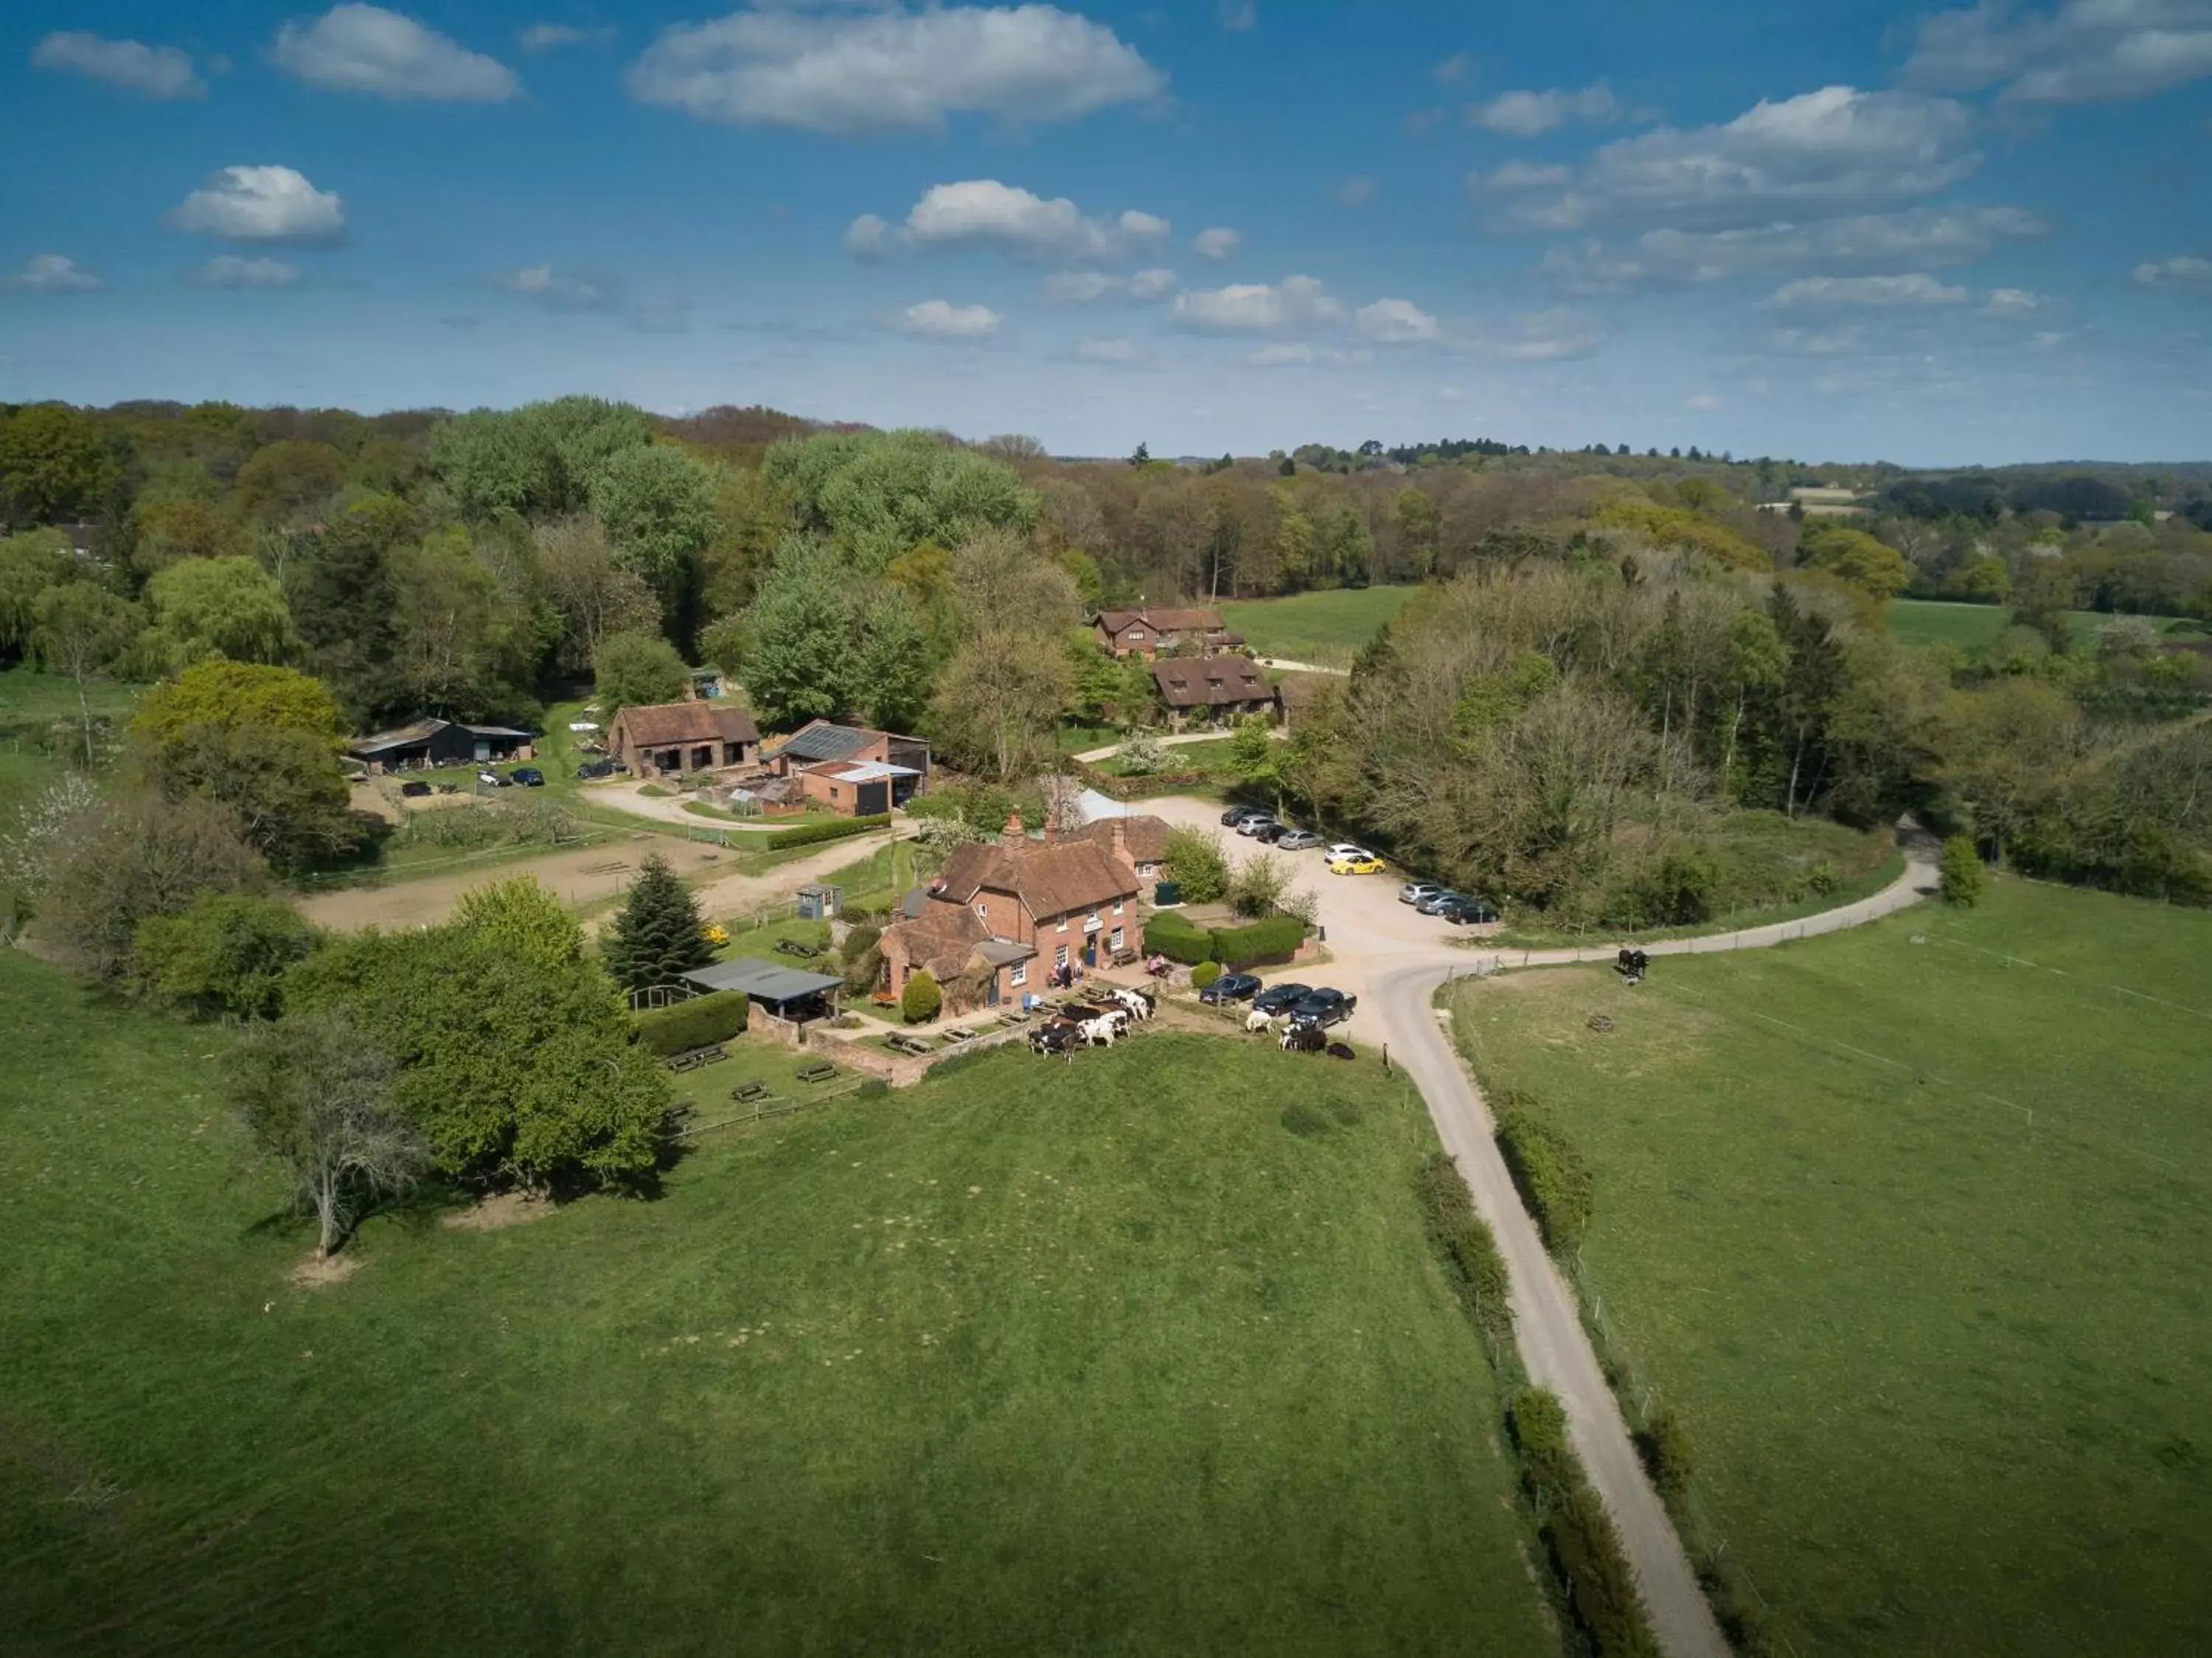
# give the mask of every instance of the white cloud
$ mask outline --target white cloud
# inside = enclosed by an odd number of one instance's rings
[[[2033,333],[2029,341],[2031,349],[2045,351],[2054,349],[2069,336],[2062,332],[2052,331],[2045,331]]]
[[[1601,79],[1579,90],[1510,90],[1468,110],[1469,121],[1498,133],[1522,137],[1532,137],[1557,129],[1571,121],[1597,125],[1621,119],[1626,113],[1604,79]]]
[[[32,256],[21,271],[0,281],[0,287],[18,290],[50,293],[95,291],[106,287],[103,278],[77,265],[72,259],[59,254],[42,253]]]
[[[1761,303],[1764,309],[1896,308],[1953,305],[1965,302],[1971,296],[1964,286],[1947,286],[1925,272],[1898,275],[1840,277],[1823,276],[1804,277],[1785,283]]]
[[[233,289],[265,289],[293,286],[303,280],[303,271],[296,265],[264,256],[248,257],[221,253],[191,272],[188,279],[199,286]]]
[[[1055,272],[1045,277],[1040,286],[1047,301],[1064,304],[1088,304],[1115,295],[1142,302],[1157,301],[1173,291],[1176,280],[1175,272],[1165,269],[1146,269],[1127,276],[1091,271]]]
[[[108,40],[87,32],[52,32],[41,38],[32,52],[32,64],[40,70],[78,73],[151,99],[201,98],[209,88],[197,72],[191,57],[176,46],[151,47],[137,41]]]
[[[1109,221],[1086,216],[1068,198],[1048,198],[994,180],[975,180],[933,186],[910,210],[899,233],[903,242],[924,249],[974,247],[991,247],[1014,258],[1111,260],[1152,252],[1164,243],[1170,228],[1167,220],[1132,209]]]
[[[493,273],[486,277],[487,286],[531,299],[550,308],[562,310],[588,310],[605,308],[612,301],[610,286],[603,281],[556,271],[548,263],[510,271]]]
[[[1355,175],[1344,180],[1333,192],[1333,198],[1337,205],[1349,209],[1362,208],[1373,200],[1378,192],[1378,182],[1370,176]]]
[[[2050,296],[2020,289],[1999,288],[1990,291],[1983,309],[1986,314],[2008,319],[2027,318],[2046,309],[2053,303]]]
[[[535,53],[571,46],[596,45],[611,41],[617,32],[611,26],[588,27],[550,22],[540,22],[526,27],[518,35],[519,44],[524,51]]]
[[[980,338],[996,334],[1002,320],[999,314],[982,305],[955,306],[942,299],[932,299],[908,308],[902,314],[899,325],[904,331],[918,334],[951,338]]]
[[[2200,291],[2212,291],[2212,259],[2183,254],[2156,262],[2138,264],[2133,271],[2134,282],[2142,286]]]
[[[841,135],[940,128],[951,113],[977,113],[1014,123],[1063,120],[1158,95],[1164,84],[1162,75],[1108,27],[1044,3],[1014,7],[950,6],[911,12],[897,6],[821,15],[780,7],[740,11],[709,22],[672,26],[631,65],[624,82],[635,99],[682,108],[706,120],[788,126]]]
[[[1366,337],[1382,343],[1401,344],[1434,341],[1441,331],[1437,319],[1406,299],[1383,298],[1358,308],[1354,316],[1358,331]]]
[[[1966,263],[1984,256],[2000,241],[2038,238],[2051,234],[2050,222],[2024,210],[2002,206],[1961,210],[1912,209],[1893,213],[1854,216],[1807,223],[1784,222],[1736,229],[1703,232],[1662,229],[1646,232],[1618,253],[1595,241],[1578,249],[1553,248],[1544,258],[1541,269],[1575,292],[1615,293],[1641,285],[1698,283],[1802,265],[1863,268],[1904,264],[1943,265]]]
[[[342,198],[337,192],[318,191],[306,177],[289,166],[234,166],[219,170],[163,218],[164,226],[173,230],[207,233],[233,241],[332,245],[344,240],[345,228]]]
[[[1589,314],[1563,308],[1555,308],[1514,316],[1504,334],[1490,333],[1478,338],[1478,347],[1508,361],[1529,362],[1550,361],[1588,355],[1607,337],[1601,321]]]
[[[1344,350],[1315,346],[1303,343],[1275,343],[1259,348],[1246,359],[1255,367],[1308,366],[1311,365],[1352,366],[1371,363],[1374,354],[1364,350]]]
[[[1763,101],[1730,122],[1695,129],[1660,128],[1601,146],[1556,195],[1532,195],[1514,205],[1510,216],[1522,225],[1557,229],[1617,221],[1662,220],[1675,229],[1716,230],[1757,225],[1779,218],[1820,218],[1858,211],[1948,188],[1974,171],[1981,157],[1967,147],[1975,125],[1972,113],[1954,101],[1912,94],[1832,86],[1780,101]]]
[[[1474,63],[1473,53],[1462,49],[1436,64],[1431,72],[1433,78],[1440,84],[1457,84],[1465,80]]]
[[[2002,82],[2002,101],[2023,103],[2063,103],[2139,98],[2212,75],[2212,6],[2204,0],[2068,0],[2050,12],[2018,10],[2006,0],[1984,0],[1971,8],[1945,11],[1923,19],[1902,76],[1909,84],[1944,92],[1976,90]]]
[[[1125,363],[1134,360],[1138,353],[1134,343],[1125,338],[1095,338],[1080,340],[1074,348],[1074,354],[1079,360],[1106,363]]]
[[[286,23],[281,29],[271,54],[276,66],[311,83],[397,100],[502,101],[518,95],[520,87],[513,72],[495,59],[471,51],[399,13],[350,0],[307,24]]]
[[[1256,0],[1218,0],[1217,15],[1220,27],[1226,31],[1235,33],[1250,32],[1257,26]]]
[[[857,258],[870,261],[879,261],[890,256],[890,228],[885,221],[878,215],[869,213],[859,216],[851,222],[842,237],[844,247]]]
[[[1238,249],[1243,239],[1239,231],[1225,227],[1215,227],[1203,229],[1192,238],[1191,249],[1201,257],[1215,262],[1225,261]]]
[[[1698,393],[1688,397],[1685,402],[1684,407],[1691,411],[1707,412],[1716,411],[1723,406],[1722,399],[1711,393]]]
[[[1212,290],[1185,290],[1174,296],[1172,320],[1187,327],[1218,332],[1278,331],[1333,325],[1344,320],[1345,308],[1316,277],[1294,274],[1278,284],[1234,284]]]

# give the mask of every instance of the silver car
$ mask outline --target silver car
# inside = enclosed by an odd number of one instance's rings
[[[1311,831],[1298,829],[1290,829],[1279,837],[1274,844],[1279,850],[1293,851],[1309,850],[1325,844],[1323,837]]]
[[[1399,902],[1417,906],[1431,899],[1443,895],[1448,890],[1433,883],[1411,882],[1401,887],[1399,895]]]

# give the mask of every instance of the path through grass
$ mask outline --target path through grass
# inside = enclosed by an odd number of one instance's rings
[[[1725,1544],[1795,1652],[1954,1654],[2174,1653],[2212,1649],[2212,1611],[2202,1576],[2212,1539],[2212,1116],[2204,1109],[2212,1064],[2212,915],[2003,880],[1975,911],[1922,907],[1863,930],[1760,953],[1662,960],[1634,991],[1598,968],[1507,977],[1458,993],[1454,1025],[1486,1080],[1529,1090],[1594,1166],[1596,1208],[1582,1276],[1632,1397],[1672,1403],[1703,1461],[1692,1504],[1699,1541]]]

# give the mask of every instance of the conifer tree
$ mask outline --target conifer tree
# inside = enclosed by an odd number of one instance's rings
[[[622,987],[633,991],[673,983],[680,974],[708,965],[714,958],[696,899],[676,876],[665,859],[655,853],[644,859],[603,948],[607,967]]]

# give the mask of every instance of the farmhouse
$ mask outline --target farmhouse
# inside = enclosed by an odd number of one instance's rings
[[[489,725],[472,725],[432,717],[421,719],[389,730],[350,741],[346,753],[373,773],[401,771],[441,766],[505,762],[531,758],[535,734],[526,730]]]
[[[869,728],[845,726],[817,719],[771,747],[765,761],[775,776],[794,781],[807,802],[849,816],[879,814],[904,804],[927,780],[930,747],[922,739]]]
[[[612,756],[640,777],[700,771],[757,764],[760,756],[760,735],[751,716],[743,708],[715,701],[688,701],[621,708],[614,718],[608,735]]]
[[[1192,718],[1222,720],[1251,715],[1279,716],[1280,710],[1280,697],[1257,667],[1247,659],[1233,655],[1199,658],[1170,658],[1156,661],[1152,672],[1173,725],[1179,728]]]
[[[1139,936],[1139,876],[1121,850],[1128,834],[1082,832],[1073,838],[1030,841],[1015,818],[999,845],[971,843],[956,848],[917,915],[885,929],[880,938],[891,993],[901,993],[915,972],[926,969],[945,987],[951,1010],[1018,1000],[1044,975],[1077,965],[1095,967]],[[1158,836],[1164,851],[1165,825]]]
[[[1105,846],[1117,860],[1127,865],[1140,883],[1156,882],[1164,875],[1170,826],[1164,820],[1148,814],[1110,815],[1087,824],[1069,837]]]
[[[1243,638],[1227,631],[1219,611],[1209,608],[1103,610],[1096,618],[1094,637],[1099,646],[1115,656],[1154,660],[1163,650],[1192,649],[1208,653],[1242,645]]]

